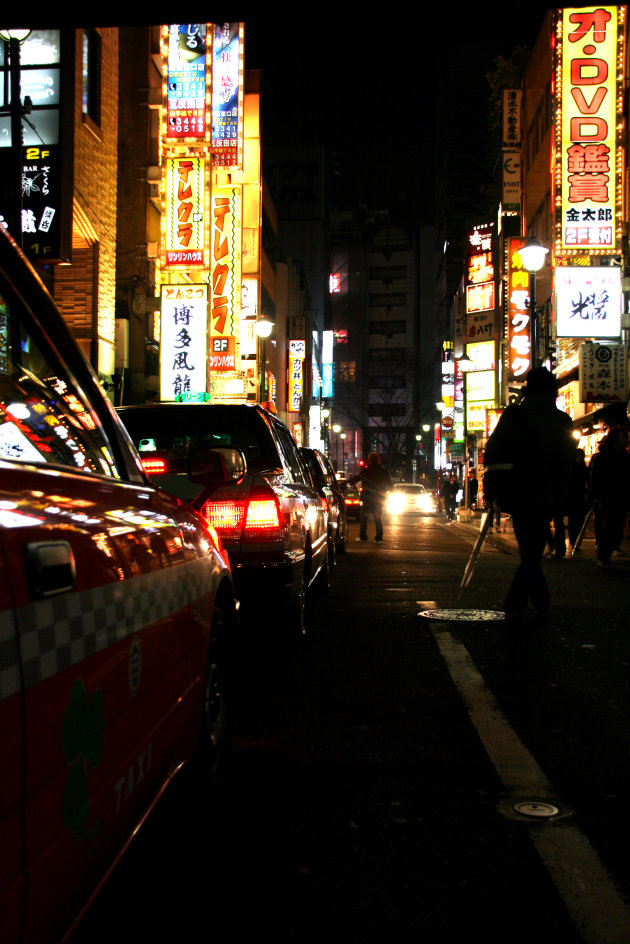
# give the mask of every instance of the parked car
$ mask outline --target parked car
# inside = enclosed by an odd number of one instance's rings
[[[337,553],[345,553],[348,540],[348,527],[345,503],[333,469],[327,457],[319,450],[306,447],[301,447],[301,452],[316,489],[326,502],[328,511],[329,562],[334,563]]]
[[[387,495],[385,503],[385,510],[393,515],[410,513],[436,514],[438,509],[435,496],[421,484],[407,483],[396,483],[393,489]]]
[[[229,561],[218,537],[197,512],[152,486],[124,429],[38,277],[7,236],[0,229],[0,535],[2,639],[0,674],[0,750],[3,765],[0,795],[0,834],[3,849],[0,870],[0,940],[5,944],[61,940],[99,888],[175,772],[201,748],[215,774],[226,757],[228,700],[227,665],[237,612]]]
[[[361,504],[361,492],[359,483],[350,483],[348,479],[340,478],[338,483],[343,496],[345,505],[347,518],[357,520],[360,518]]]
[[[218,533],[229,555],[237,593],[248,627],[256,629],[262,618],[275,634],[296,638],[306,633],[305,614],[307,589],[328,589],[330,559],[328,555],[326,503],[314,489],[297,445],[286,426],[260,406],[180,403],[121,407],[118,411],[154,484],[193,504]],[[207,449],[219,447],[238,451],[244,464],[244,474],[231,484],[205,488],[189,473],[197,455]]]

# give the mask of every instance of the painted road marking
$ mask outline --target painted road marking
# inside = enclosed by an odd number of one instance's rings
[[[619,944],[630,941],[630,907],[588,840],[574,822],[563,819],[525,822],[530,838],[567,908],[577,929],[588,944]],[[443,625],[433,625],[432,632],[473,724],[498,775],[515,802],[524,798],[558,802],[556,793],[543,771],[512,729],[465,647]]]

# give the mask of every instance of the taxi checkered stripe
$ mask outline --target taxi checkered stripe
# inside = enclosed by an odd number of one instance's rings
[[[206,558],[189,564],[138,576],[83,592],[62,594],[17,608],[16,614],[22,657],[23,685],[27,688],[68,668],[86,658],[168,616],[208,592],[210,559]],[[13,614],[11,610],[0,613],[0,700],[16,693],[22,687],[19,660],[15,640]]]

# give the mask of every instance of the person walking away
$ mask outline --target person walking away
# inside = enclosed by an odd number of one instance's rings
[[[478,481],[475,473],[471,471],[469,472],[468,487],[468,508],[471,509],[475,508],[478,492]]]
[[[348,480],[352,483],[360,481],[362,486],[361,498],[360,529],[359,540],[368,541],[367,532],[369,516],[373,515],[375,526],[375,540],[380,543],[383,539],[383,523],[382,519],[383,505],[386,493],[394,487],[389,473],[380,463],[379,453],[373,452],[368,455],[367,466]]]
[[[598,565],[609,566],[611,554],[621,547],[627,512],[630,487],[630,455],[628,451],[628,435],[624,428],[610,429],[608,434],[601,442],[597,453],[593,456],[590,466],[590,490],[594,510]]]
[[[452,473],[443,483],[441,491],[441,495],[448,522],[452,523],[455,517],[456,511],[456,504],[457,494],[459,490],[459,485],[456,474]]]
[[[505,600],[504,606],[507,623],[514,628],[521,628],[529,600],[544,619],[548,615],[550,603],[549,591],[542,569],[542,559],[550,522],[566,502],[575,449],[571,418],[556,407],[557,386],[555,378],[546,368],[540,367],[528,371],[523,404],[507,406],[487,443],[485,454],[486,474],[494,470],[510,479],[501,506],[511,514],[515,536],[519,547],[520,561]]]
[[[589,474],[589,469],[585,461],[585,449],[577,448],[575,462],[572,469],[569,487],[568,508],[568,537],[571,548],[574,549],[588,510]]]

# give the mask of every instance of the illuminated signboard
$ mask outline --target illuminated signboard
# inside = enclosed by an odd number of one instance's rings
[[[334,335],[333,331],[326,330],[322,332],[322,398],[329,398],[333,396],[333,357]]]
[[[605,267],[560,267],[555,270],[557,337],[604,338],[619,338],[621,331],[622,296],[621,291],[621,269],[616,266]]]
[[[241,325],[240,314],[240,305],[243,288],[241,277],[241,236],[242,224],[240,188],[216,187],[212,191],[211,277],[210,332],[213,344],[218,344],[218,349],[211,351],[216,357],[211,360],[211,369],[236,371],[236,337],[240,338]],[[221,344],[229,339],[230,345]]]
[[[623,6],[591,7],[559,9],[556,24],[556,57],[555,80],[556,112],[554,146],[554,198],[556,214],[555,249],[557,254],[592,252],[599,255],[619,252],[621,238],[623,149],[621,145],[623,101],[624,28],[625,10]]]
[[[163,248],[163,264],[169,268],[192,269],[207,268],[207,220],[205,168],[205,161],[204,157],[183,156],[165,159],[165,190],[166,194],[164,219]]]
[[[473,371],[492,370],[495,366],[495,346],[494,341],[480,341],[466,344],[466,355],[473,363]]]
[[[208,302],[207,285],[164,285],[161,291],[161,343],[160,348],[161,400],[167,401],[195,399],[206,393],[207,323]]]
[[[243,42],[244,33],[243,24],[235,23],[214,24],[213,40],[212,139],[213,165],[220,167],[242,167],[244,71]]]
[[[289,394],[287,407],[290,412],[299,412],[304,392],[304,363],[306,355],[306,344],[304,340],[289,340]]]
[[[580,346],[579,357],[579,398],[581,402],[627,402],[627,350],[624,344],[609,344],[585,343]]]
[[[519,250],[524,246],[526,239],[507,239],[506,279],[507,283],[506,298],[508,347],[507,351],[508,363],[508,381],[522,382],[531,365],[531,328],[529,274],[524,268]]]
[[[180,139],[197,140],[206,138],[206,88],[209,77],[209,70],[207,62],[207,28],[205,24],[187,24],[168,26],[167,71],[166,127],[166,140]]]
[[[467,288],[467,312],[470,313],[493,310],[495,306],[494,282],[488,282],[480,285],[469,285]]]
[[[472,340],[485,337],[493,338],[494,332],[495,290],[495,264],[493,250],[494,224],[484,224],[476,227],[468,233],[466,243],[466,340]]]
[[[240,352],[242,358],[256,357],[257,338],[255,331],[255,325],[257,317],[257,298],[258,288],[256,279],[247,279],[243,278],[241,286],[241,319]]]

